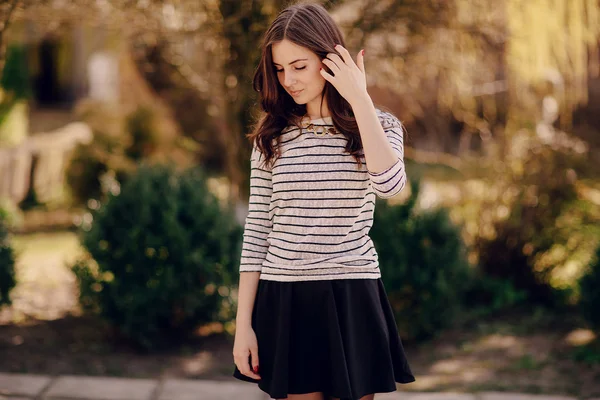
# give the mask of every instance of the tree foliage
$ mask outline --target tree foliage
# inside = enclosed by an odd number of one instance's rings
[[[537,119],[540,84],[558,76],[561,122],[567,122],[574,107],[586,101],[585,81],[589,72],[597,72],[600,5],[594,0],[558,0],[549,4],[542,0],[450,0],[337,0],[320,2],[329,9],[344,31],[349,49],[355,54],[360,48],[367,48],[366,64],[369,84],[385,88],[403,101],[402,119],[415,120],[434,143],[442,143],[435,150],[466,153],[470,150],[485,149],[485,155],[503,157],[502,151],[510,146],[510,135],[527,119]],[[215,150],[204,156],[217,168],[223,168],[242,198],[246,194],[249,145],[244,138],[256,116],[256,93],[252,92],[250,80],[257,62],[259,40],[269,23],[288,2],[283,0],[151,0],[141,1],[119,0],[69,2],[50,0],[8,0],[1,5],[6,21],[0,31],[0,47],[6,30],[11,20],[35,20],[45,31],[57,31],[78,21],[104,27],[128,41],[140,68],[160,95],[181,110],[181,104],[193,105],[196,116],[177,114],[187,134],[202,144]]]

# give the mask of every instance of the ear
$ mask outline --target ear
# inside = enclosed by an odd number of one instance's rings
[[[333,84],[334,76],[327,72],[325,68],[323,67],[321,67],[320,72],[321,76],[327,81]]]

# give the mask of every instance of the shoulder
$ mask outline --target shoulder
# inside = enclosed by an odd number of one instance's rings
[[[251,159],[255,161],[264,161],[264,154],[263,154],[258,146],[256,141],[252,141],[252,146]]]
[[[376,112],[380,122],[384,130],[396,128],[403,130],[402,124],[398,118],[390,112],[381,110],[376,108]]]

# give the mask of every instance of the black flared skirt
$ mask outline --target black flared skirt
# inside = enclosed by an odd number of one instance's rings
[[[407,361],[390,304],[381,279],[347,279],[295,282],[259,281],[252,317],[252,325],[257,337],[260,381],[244,375],[235,366],[233,376],[244,381],[258,383],[258,387],[275,399],[287,398],[287,394],[300,394],[318,392],[341,399],[354,400],[368,394],[392,392],[396,390],[396,383],[409,383],[415,380]]]

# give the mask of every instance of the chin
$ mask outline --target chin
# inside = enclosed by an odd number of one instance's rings
[[[295,98],[292,96],[290,96],[295,103],[299,105],[303,105],[307,103],[307,101],[306,100],[302,100]]]
[[[305,93],[304,93],[301,99],[299,99],[292,97],[292,99],[297,103],[295,104],[304,105],[306,104],[312,100],[314,100],[314,98],[311,98],[311,96]]]

